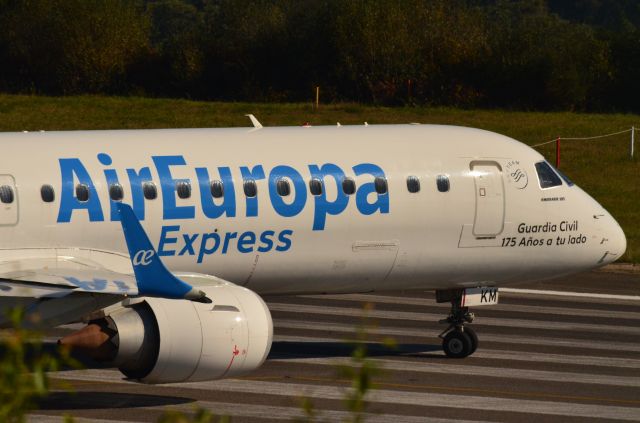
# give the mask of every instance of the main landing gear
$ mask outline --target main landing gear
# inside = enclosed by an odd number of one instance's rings
[[[451,311],[448,317],[438,323],[447,323],[448,327],[439,336],[443,341],[443,349],[446,355],[451,358],[464,358],[474,353],[478,346],[478,337],[473,329],[465,324],[470,323],[474,320],[474,313],[469,312],[469,308],[462,306],[462,290],[436,290],[436,297],[438,303],[451,301]]]

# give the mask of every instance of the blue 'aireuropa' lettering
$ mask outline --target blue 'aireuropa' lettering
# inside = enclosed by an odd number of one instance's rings
[[[301,174],[292,167],[281,165],[274,168],[271,172],[269,178],[269,192],[274,210],[280,215],[286,217],[291,217],[295,216],[301,212],[305,206],[307,197],[306,186]],[[286,202],[283,196],[280,196],[277,190],[277,185],[280,180],[289,181],[293,182],[293,192],[289,195],[293,197],[293,201]]]
[[[119,182],[116,170],[112,169],[105,169],[104,171],[105,179],[109,187],[113,185],[119,185]],[[115,201],[111,200],[110,203],[110,221],[119,221],[119,214],[116,207]],[[112,164],[112,160],[110,156],[106,154],[102,153],[97,156],[99,161],[102,165],[109,166]]]
[[[337,215],[343,212],[346,208],[348,204],[349,198],[342,189],[341,184],[345,177],[345,173],[336,164],[326,164],[321,167],[314,165],[309,165],[312,178],[316,178],[321,180],[326,189],[327,177],[334,180],[330,183],[335,183],[337,195],[334,201],[327,200],[327,190],[323,189],[320,195],[314,196],[315,202],[315,208],[313,226],[313,230],[324,230],[327,215]]]
[[[221,204],[217,204],[212,195],[211,188],[211,180],[208,169],[204,168],[195,168],[200,190],[200,195],[203,212],[207,218],[214,219],[218,218],[224,214],[228,217],[234,217],[236,213],[236,206],[234,186],[230,169],[227,167],[220,167],[218,170],[220,174],[224,194],[221,200]]]
[[[143,167],[138,171],[130,168],[126,169],[130,183],[133,206],[132,206],[134,213],[139,220],[145,220],[145,200],[143,188],[143,184],[146,182],[151,182],[152,180],[151,172],[149,167]]]
[[[254,181],[261,179],[265,179],[265,174],[262,165],[258,165],[250,169],[244,165],[240,168],[243,180],[248,181]],[[254,217],[258,216],[258,195],[252,197],[246,196],[246,217]]]
[[[183,166],[187,164],[182,156],[153,156],[152,158],[156,167],[161,183],[163,206],[163,217],[165,220],[172,219],[193,219],[195,216],[195,206],[177,206],[176,201],[176,187],[178,182],[186,182],[190,184],[189,179],[173,179],[171,172],[171,166]]]
[[[374,182],[366,182],[359,187],[356,193],[356,202],[358,210],[365,215],[370,215],[379,210],[382,213],[389,213],[389,198],[388,194],[378,195],[376,191]],[[352,167],[357,177],[358,176],[368,174],[374,177],[385,177],[384,173],[380,167],[376,165],[368,163],[364,163]],[[373,194],[376,200],[369,204],[368,199]]]
[[[300,215],[313,198],[313,215],[312,230],[317,231],[325,230],[329,216],[336,216],[347,210],[351,196],[344,193],[341,183],[347,175],[341,167],[332,163],[309,164],[306,179],[298,169],[288,165],[276,165],[267,173],[263,165],[241,166],[238,170],[243,182],[250,180],[260,186],[256,181],[266,180],[266,189],[260,189],[254,197],[245,196],[245,217],[256,217],[261,213],[269,212],[259,210],[258,206],[267,196],[273,212],[280,217],[289,218]],[[208,219],[233,218],[237,217],[237,198],[236,185],[242,193],[243,183],[235,183],[232,169],[224,166],[217,167],[217,172],[205,167],[189,168],[183,156],[179,155],[150,156],[159,178],[161,199],[145,198],[144,183],[154,183],[151,169],[148,165],[137,169],[127,168],[126,172],[129,182],[129,189],[123,189],[125,202],[131,202],[134,212],[139,220],[145,220],[145,208],[152,201],[161,202],[163,220],[178,220],[195,219],[196,207],[191,199],[180,200],[185,205],[178,205],[176,188],[178,183],[186,182],[191,186],[191,179],[174,177],[172,173],[177,168],[195,173],[193,180],[197,182],[198,195],[194,193],[191,198],[199,198],[199,211]],[[86,212],[91,222],[105,221],[100,195],[110,204],[110,221],[119,219],[114,212],[117,201],[109,198],[109,187],[115,184],[122,185],[118,171],[111,165],[115,162],[107,153],[99,153],[96,158],[102,169],[103,177],[95,182],[79,158],[59,158],[61,177],[61,199],[57,222],[70,222],[74,214]],[[179,225],[162,227],[161,243],[158,249],[158,255],[197,255],[200,263],[208,255],[228,249],[231,243],[236,243],[238,252],[255,251],[262,252],[274,250],[281,251],[290,248],[290,234],[285,231],[278,234],[272,231],[255,234],[229,232],[223,237],[214,232],[190,237],[181,250],[171,249],[172,244],[177,244],[182,238],[172,236],[171,232],[179,232]],[[356,210],[362,215],[390,213],[390,200],[388,191],[382,194],[376,192],[374,181],[376,177],[386,178],[382,167],[372,163],[363,163],[353,166],[352,170],[359,182],[354,197]],[[307,189],[307,182],[311,177],[322,181],[323,187],[321,194],[311,196]],[[79,201],[76,195],[76,184],[85,184],[90,195],[86,201]],[[212,191],[212,180],[219,181],[215,191],[223,190],[225,194],[215,199]],[[278,191],[278,184],[286,184],[281,187],[287,192]]]
[[[70,222],[74,210],[87,210],[90,222],[103,221],[104,217],[100,201],[96,189],[88,172],[79,159],[75,158],[67,158],[65,159],[59,159],[62,180],[61,185],[62,188],[60,204],[57,222]],[[80,201],[75,195],[75,183],[76,179],[78,184],[82,184],[87,186],[89,194],[87,201]]]

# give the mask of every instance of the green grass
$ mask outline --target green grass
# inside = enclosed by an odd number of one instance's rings
[[[507,135],[531,145],[560,137],[588,137],[628,129],[633,125],[640,127],[640,116],[628,114],[599,114],[520,112],[493,110],[467,110],[417,107],[397,108],[374,107],[351,104],[321,105],[320,110],[314,111],[311,104],[264,104],[201,102],[147,98],[82,96],[78,97],[49,97],[0,95],[0,131],[144,128],[250,126],[249,120],[243,114],[252,113],[266,126],[283,125],[298,125],[308,122],[316,125],[327,124],[361,124],[366,121],[372,124],[414,122],[463,125],[491,130]],[[608,209],[621,224],[627,236],[628,248],[623,261],[640,262],[640,226],[637,221],[640,212],[640,132],[638,138],[636,160],[629,160],[630,133],[616,136],[592,141],[563,141],[562,146],[562,170]],[[555,159],[554,144],[538,148],[552,163]]]

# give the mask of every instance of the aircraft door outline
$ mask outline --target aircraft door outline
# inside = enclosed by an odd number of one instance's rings
[[[475,161],[470,163],[471,173],[474,177],[475,191],[475,215],[473,229],[474,236],[479,237],[495,237],[503,232],[505,219],[505,193],[502,168],[496,161]]]

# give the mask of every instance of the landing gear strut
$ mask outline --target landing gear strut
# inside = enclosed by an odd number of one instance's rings
[[[451,301],[451,311],[448,317],[439,322],[448,324],[448,326],[439,336],[443,341],[443,350],[448,357],[455,358],[464,358],[474,353],[478,346],[478,339],[477,335],[473,329],[464,324],[471,323],[474,319],[474,313],[470,312],[468,307],[462,307],[462,298],[461,291],[457,290],[452,290],[442,291],[438,290],[436,293],[437,302]]]

